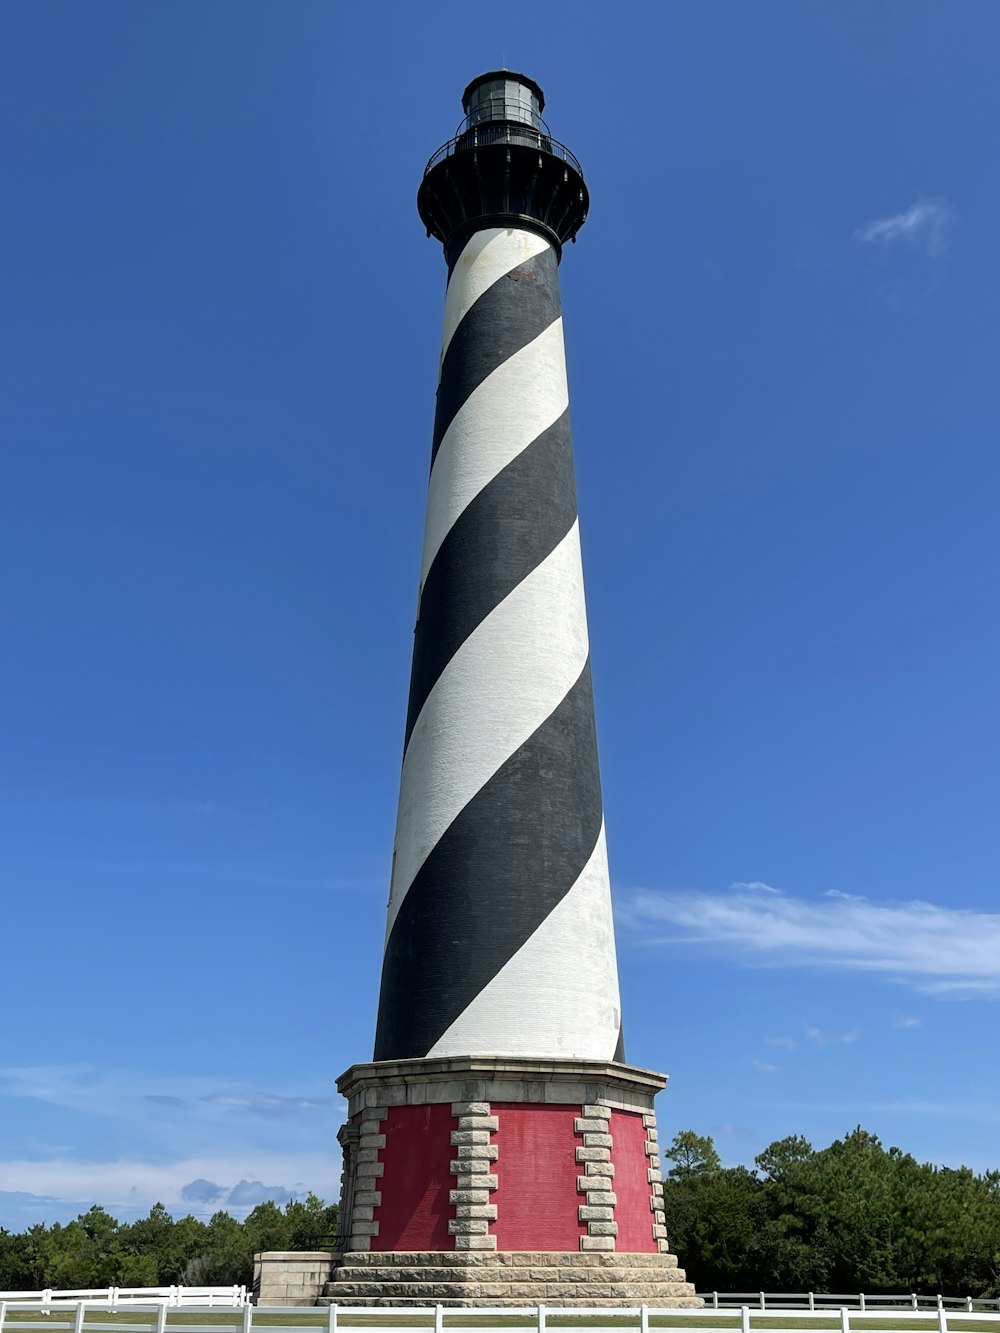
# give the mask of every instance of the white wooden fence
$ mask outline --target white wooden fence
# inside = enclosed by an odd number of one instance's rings
[[[400,1322],[438,1333],[474,1328],[477,1333],[507,1333],[516,1321],[522,1330],[528,1318],[537,1333],[555,1333],[556,1328],[572,1330],[579,1320],[589,1333],[622,1333],[626,1328],[645,1333],[673,1330],[684,1333],[706,1327],[731,1329],[736,1333],[773,1333],[775,1314],[756,1305],[700,1310],[647,1307],[583,1309],[553,1306],[487,1308],[481,1307],[331,1307],[260,1308],[258,1332],[337,1333],[363,1324],[364,1333],[399,1333]],[[227,1320],[221,1305],[171,1305],[167,1298],[133,1298],[115,1306],[105,1297],[51,1302],[0,1300],[0,1333],[252,1333],[256,1309],[249,1303]],[[869,1331],[874,1324],[879,1333],[916,1329],[923,1333],[1000,1333],[1000,1312],[969,1314],[967,1309],[953,1310],[943,1303],[935,1310],[913,1310],[913,1306],[861,1313],[860,1308],[796,1309],[794,1321],[796,1333],[851,1332],[861,1333],[858,1324],[863,1318]],[[211,1317],[211,1322],[192,1322],[199,1312]],[[782,1328],[792,1321],[781,1319]]]
[[[168,1307],[193,1306],[212,1308],[240,1308],[248,1303],[247,1288],[243,1286],[196,1286],[175,1285],[159,1287],[109,1287],[97,1289],[46,1289],[38,1291],[0,1291],[0,1302],[46,1307],[81,1302],[96,1302],[114,1311],[120,1304],[148,1303],[165,1303]]]
[[[707,1307],[714,1309],[741,1308],[745,1305],[758,1310],[838,1310],[843,1306],[863,1312],[876,1313],[895,1310],[938,1310],[943,1307],[972,1313],[976,1311],[1000,1313],[1000,1299],[983,1297],[904,1294],[884,1294],[774,1293],[759,1292],[741,1293],[698,1292]]]

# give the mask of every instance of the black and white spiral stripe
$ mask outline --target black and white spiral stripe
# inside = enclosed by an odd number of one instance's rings
[[[546,240],[527,230],[493,228],[475,232],[453,262],[448,286],[419,600],[375,1054],[380,1059],[483,1053],[602,1059],[621,1058],[619,996],[595,734],[556,255]]]

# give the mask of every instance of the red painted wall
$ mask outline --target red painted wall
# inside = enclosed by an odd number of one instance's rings
[[[579,1251],[579,1236],[586,1234],[586,1224],[578,1221],[578,1209],[586,1197],[577,1192],[576,1179],[585,1169],[575,1161],[575,1150],[583,1141],[574,1132],[574,1119],[582,1113],[579,1106],[509,1103],[492,1103],[491,1112],[498,1116],[499,1129],[494,1140],[499,1150],[495,1167],[499,1186],[491,1197],[498,1209],[498,1221],[490,1227],[497,1237],[497,1250]]]
[[[374,1209],[374,1218],[379,1224],[379,1234],[372,1238],[371,1249],[380,1251],[454,1250],[454,1238],[448,1234],[448,1220],[456,1215],[449,1201],[449,1191],[455,1183],[449,1169],[454,1153],[449,1137],[458,1122],[452,1117],[449,1103],[431,1105],[391,1107],[380,1127],[386,1138],[385,1147],[380,1150],[378,1160],[384,1163],[384,1172],[378,1187],[382,1193],[382,1204]]]
[[[657,1246],[652,1230],[653,1216],[650,1206],[651,1188],[648,1178],[648,1168],[655,1163],[646,1157],[646,1133],[641,1114],[613,1109],[610,1124],[612,1139],[612,1161],[615,1167],[614,1188],[617,1198],[615,1217],[618,1224],[616,1251],[638,1253],[656,1252]]]

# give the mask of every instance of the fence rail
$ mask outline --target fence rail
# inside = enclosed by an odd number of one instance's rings
[[[121,1287],[113,1286],[97,1289],[45,1289],[37,1291],[0,1291],[0,1303],[48,1307],[81,1302],[105,1304],[114,1311],[119,1304],[150,1303],[165,1303],[168,1307],[191,1306],[203,1306],[207,1308],[241,1308],[248,1303],[247,1287],[242,1285],[224,1286],[189,1286],[181,1284],[161,1287]]]
[[[736,1333],[773,1333],[775,1315],[765,1307],[708,1307],[707,1311],[643,1306],[623,1308],[570,1308],[555,1306],[507,1307],[348,1307],[255,1307],[247,1302],[239,1311],[216,1304],[171,1304],[162,1296],[132,1298],[114,1305],[105,1297],[48,1302],[7,1300],[0,1295],[0,1333],[251,1333],[256,1321],[259,1333],[280,1329],[287,1333],[344,1333],[347,1328],[363,1328],[365,1333],[399,1333],[400,1323],[438,1333],[474,1328],[475,1333],[502,1333],[531,1326],[539,1333],[584,1326],[588,1333],[620,1333],[631,1328],[643,1333],[671,1330],[684,1333],[706,1327],[732,1329]],[[950,1309],[943,1303],[931,1311],[904,1306],[866,1312],[869,1330],[874,1316],[878,1333],[893,1333],[893,1329],[937,1333],[1000,1333],[1000,1312],[974,1312],[970,1321],[968,1308]],[[832,1326],[839,1333],[852,1333],[852,1322],[862,1318],[859,1305],[811,1309],[797,1307],[793,1325],[804,1333],[818,1333]],[[196,1322],[199,1314],[206,1316],[206,1322]],[[853,1333],[862,1333],[856,1321]]]
[[[707,1307],[717,1310],[747,1307],[759,1310],[837,1310],[844,1307],[864,1313],[891,1311],[936,1311],[943,1308],[971,1313],[978,1311],[1000,1313],[1000,1299],[989,1297],[923,1295],[915,1293],[901,1294],[772,1293],[760,1292],[726,1293],[699,1292]]]

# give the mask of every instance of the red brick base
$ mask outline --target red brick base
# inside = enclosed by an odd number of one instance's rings
[[[437,1102],[366,1108],[352,1116],[361,1150],[355,1172],[367,1176],[356,1193],[354,1228],[367,1237],[369,1250],[384,1252],[473,1250],[571,1252],[594,1250],[656,1253],[662,1217],[652,1114],[597,1104],[499,1101],[468,1103]]]

